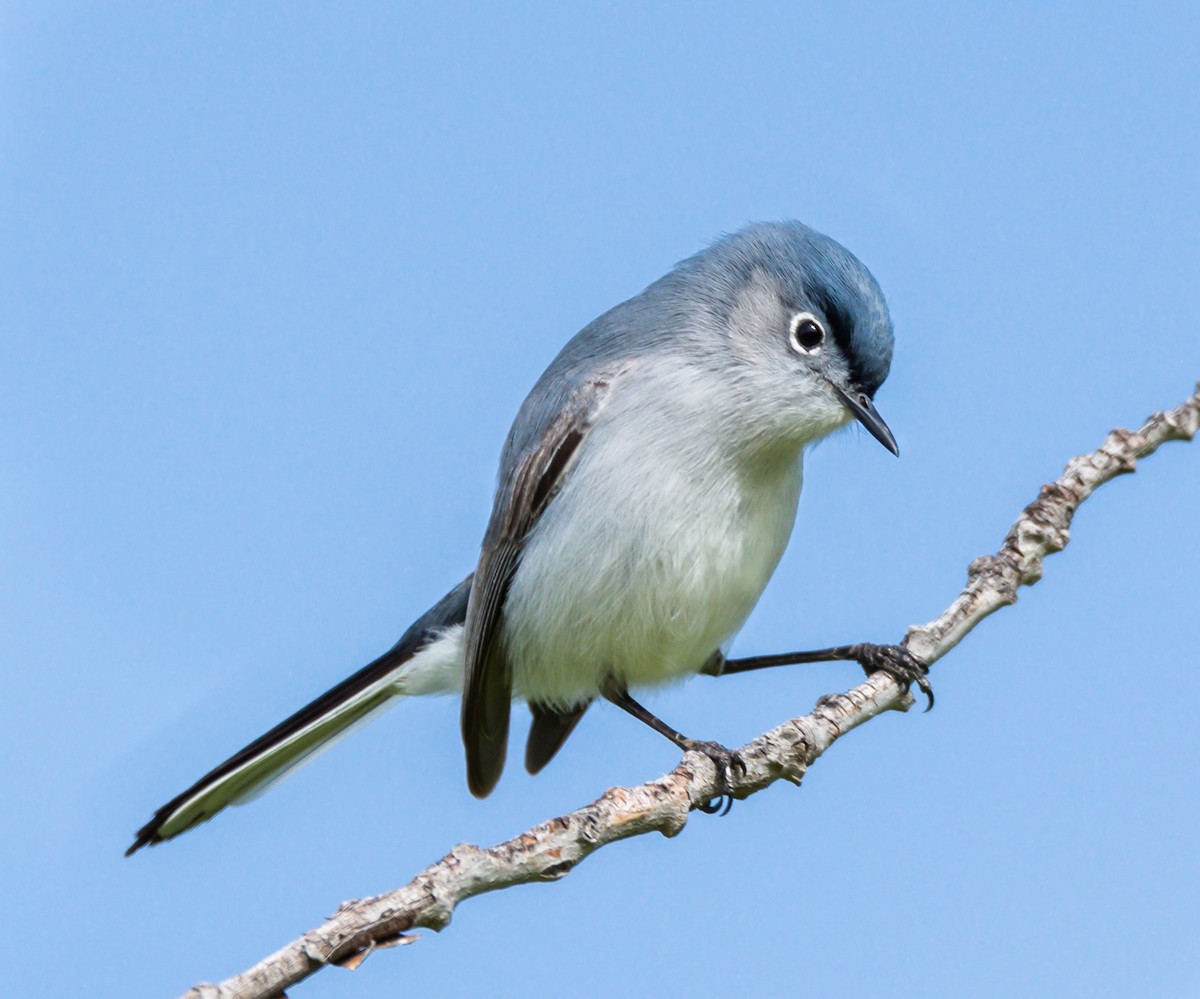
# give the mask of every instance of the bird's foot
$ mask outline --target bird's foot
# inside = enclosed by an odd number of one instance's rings
[[[913,683],[927,696],[928,703],[925,710],[929,711],[934,706],[934,695],[928,678],[928,666],[910,653],[907,649],[897,645],[879,645],[868,643],[862,643],[850,647],[851,657],[860,664],[868,676],[876,672],[883,672],[895,678],[907,692]]]
[[[745,763],[739,754],[716,742],[690,739],[686,739],[682,745],[685,751],[702,753],[710,759],[716,769],[722,793],[698,805],[698,809],[706,814],[728,814],[734,801],[732,778],[734,771],[744,775],[746,771]]]

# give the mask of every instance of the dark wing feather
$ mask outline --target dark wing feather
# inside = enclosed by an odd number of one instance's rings
[[[557,753],[583,716],[591,702],[586,701],[565,711],[535,703],[529,705],[533,716],[526,743],[525,764],[527,772],[536,775]]]
[[[486,797],[494,788],[504,768],[512,694],[512,671],[496,641],[508,592],[518,568],[527,535],[551,499],[592,425],[601,404],[611,386],[611,379],[599,377],[582,382],[537,441],[513,462],[514,471],[501,482],[483,545],[467,612],[462,727],[469,790],[477,797]]]
[[[476,613],[470,607],[468,614],[464,693],[462,711],[462,732],[466,751],[468,786],[473,795],[483,798],[493,790],[503,770],[506,751],[512,693],[511,672],[506,663],[499,662],[499,656],[492,655],[503,603],[519,563],[520,546],[517,541],[505,539],[499,542],[479,564],[479,569],[487,573],[487,589],[480,593]]]

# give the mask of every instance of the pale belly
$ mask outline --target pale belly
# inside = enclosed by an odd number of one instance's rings
[[[791,534],[801,483],[799,455],[747,480],[745,475],[709,473],[700,481],[683,482],[669,464],[643,468],[635,490],[579,467],[546,511],[531,535],[504,607],[500,638],[518,697],[565,707],[599,695],[608,682],[633,688],[663,684],[695,672],[742,627],[776,567]]]

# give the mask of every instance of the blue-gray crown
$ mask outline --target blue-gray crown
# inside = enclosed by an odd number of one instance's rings
[[[760,271],[774,277],[792,311],[816,310],[825,316],[834,338],[846,358],[857,386],[872,396],[888,375],[893,351],[893,329],[883,293],[867,268],[841,244],[801,223],[791,220],[772,223],[756,223],[723,237],[704,250],[680,264],[679,271],[693,274],[700,272],[733,290]]]

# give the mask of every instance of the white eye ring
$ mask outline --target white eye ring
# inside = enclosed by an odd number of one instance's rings
[[[806,355],[813,355],[819,353],[826,339],[826,331],[821,321],[810,312],[803,312],[795,315],[791,320],[789,337],[791,345],[796,352]]]

